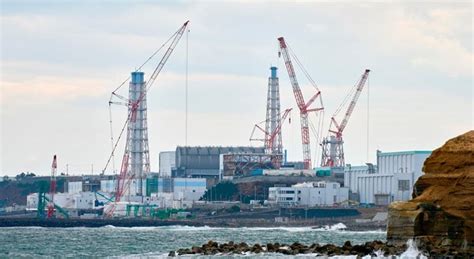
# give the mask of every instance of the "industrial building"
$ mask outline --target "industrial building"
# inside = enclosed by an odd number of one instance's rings
[[[56,205],[64,209],[73,210],[90,210],[102,208],[104,204],[110,201],[110,198],[102,194],[98,194],[95,192],[81,192],[79,193],[56,193],[54,196],[54,201]],[[27,210],[36,210],[38,206],[39,197],[38,193],[32,193],[27,196]],[[46,195],[49,200],[49,194],[46,194]]]
[[[220,174],[219,166],[220,164],[220,154],[241,153],[264,154],[264,147],[190,147],[188,146],[184,147],[178,146],[176,149],[176,158],[175,162],[176,168],[173,176],[180,177],[205,178],[213,178],[218,179]]]
[[[172,175],[172,171],[176,169],[176,152],[174,151],[165,151],[159,153],[159,175],[162,177],[171,177]]]
[[[191,201],[191,202],[199,200],[203,195],[207,189],[206,178],[149,178],[146,180],[147,192],[148,196],[152,196],[157,193],[172,193],[175,200]]]
[[[189,178],[149,177],[146,179],[142,179],[141,184],[139,179],[131,179],[129,182],[130,186],[122,198],[123,203],[116,208],[114,215],[119,216],[125,215],[125,203],[138,205],[153,206],[156,208],[170,208],[174,209],[191,208],[194,202],[198,201],[204,194],[207,189],[206,178]],[[54,200],[56,205],[71,212],[73,211],[72,215],[80,215],[80,211],[86,210],[90,212],[104,208],[105,205],[113,201],[117,188],[117,179],[107,179],[108,177],[103,177],[106,179],[94,178],[93,180],[94,186],[99,186],[93,191],[85,190],[84,187],[89,188],[91,180],[88,176],[81,181],[76,180],[67,182],[67,192],[54,194]],[[33,193],[27,196],[27,209],[34,210],[38,208],[39,197],[39,193]],[[143,192],[142,195],[137,195],[140,189],[140,184]],[[51,194],[46,194],[48,200]]]
[[[349,195],[349,188],[343,187],[337,182],[329,182],[321,181],[319,182],[311,182],[295,184],[290,187],[270,187],[268,199],[269,203],[273,203],[282,206],[307,206],[311,207],[318,206],[333,206],[348,201]]]
[[[345,186],[349,187],[351,192],[351,199],[359,201],[362,204],[371,204],[385,206],[394,201],[402,201],[409,200],[413,191],[413,186],[416,181],[422,174],[423,163],[431,153],[431,151],[415,151],[385,152],[377,151],[377,166],[373,166],[369,164],[365,166],[354,166],[346,165],[344,173],[344,182]]]

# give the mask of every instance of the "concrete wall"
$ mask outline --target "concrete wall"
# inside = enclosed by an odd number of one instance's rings
[[[206,179],[202,178],[174,178],[173,185],[173,191],[175,199],[176,200],[198,201],[202,197],[206,190]]]
[[[360,199],[360,203],[367,204],[375,204],[375,194],[389,194],[392,198],[393,191],[393,175],[389,174],[362,174],[357,176],[357,189],[356,191],[359,195]],[[394,199],[390,198],[390,203]]]
[[[369,174],[369,167],[366,165],[362,166],[346,166],[344,169],[344,186],[349,188],[351,192],[357,192],[358,189],[357,184],[357,177],[360,175],[364,175]]]

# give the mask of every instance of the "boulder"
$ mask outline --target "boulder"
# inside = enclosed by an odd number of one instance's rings
[[[474,253],[474,131],[470,131],[448,141],[441,147],[435,150],[425,162],[423,168],[425,174],[420,177],[415,184],[411,200],[406,202],[395,202],[390,205],[389,210],[387,234],[388,243],[399,246],[409,239],[415,239],[418,245],[427,249],[442,252],[451,250],[463,253]]]

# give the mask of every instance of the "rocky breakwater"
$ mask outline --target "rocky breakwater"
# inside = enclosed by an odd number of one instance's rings
[[[326,244],[322,245],[315,243],[310,245],[306,245],[296,242],[290,245],[277,243],[259,244],[249,245],[246,243],[239,243],[229,242],[220,244],[211,240],[208,243],[190,248],[179,249],[178,251],[171,251],[168,256],[175,256],[195,254],[198,255],[214,255],[219,254],[223,255],[238,254],[246,254],[250,253],[254,254],[267,253],[277,253],[286,255],[309,254],[313,254],[330,256],[343,255],[354,255],[363,257],[368,255],[373,256],[378,256],[383,255],[387,256],[392,255],[398,255],[402,253],[407,249],[407,245],[397,246],[389,245],[381,241],[374,241],[363,244],[352,245],[350,241],[346,241],[343,246],[338,246],[331,244]]]
[[[387,240],[389,244],[398,245],[405,243],[408,239],[414,239],[419,248],[426,254],[474,254],[474,131],[470,131],[464,134],[449,140],[441,147],[435,150],[425,162],[423,167],[424,175],[419,178],[414,187],[413,199],[406,202],[395,202],[390,205],[389,212],[387,234]]]

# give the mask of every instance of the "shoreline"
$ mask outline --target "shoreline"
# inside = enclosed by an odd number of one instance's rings
[[[340,221],[315,223],[301,222],[296,222],[292,224],[287,224],[264,222],[241,222],[194,220],[159,220],[137,219],[50,219],[26,218],[0,218],[0,228],[5,227],[41,227],[62,228],[83,227],[96,228],[108,226],[121,227],[151,227],[174,226],[178,226],[226,228],[239,228],[243,227],[252,228],[276,228],[280,227],[287,228],[298,228],[305,227],[317,229],[318,228],[330,230],[361,231],[381,231],[385,233],[386,229],[384,225],[367,225],[361,226],[358,224],[350,224]],[[344,225],[331,229],[331,227],[341,223]]]

